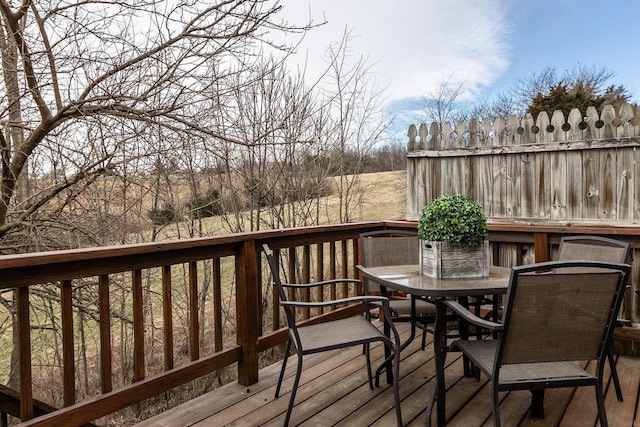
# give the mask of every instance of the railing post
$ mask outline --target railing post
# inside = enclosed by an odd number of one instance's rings
[[[540,262],[551,261],[550,255],[549,242],[549,238],[548,233],[534,233],[534,247],[535,261],[536,263]]]
[[[242,348],[242,360],[238,362],[238,383],[242,385],[250,385],[258,382],[258,331],[260,330],[258,308],[261,293],[260,292],[258,268],[258,252],[256,248],[256,242],[251,239],[242,243],[239,254],[236,259],[236,296],[237,318],[237,342]]]

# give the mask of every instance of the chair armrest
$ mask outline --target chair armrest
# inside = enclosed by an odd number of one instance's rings
[[[298,284],[282,283],[282,286],[288,288],[312,288],[314,287],[328,285],[342,283],[353,283],[358,284],[363,283],[357,279],[348,279],[344,278],[342,279],[338,279],[334,279],[316,282],[310,283],[300,283]]]
[[[378,302],[388,302],[388,298],[380,296],[360,296],[354,297],[345,298],[334,300],[330,300],[318,302],[310,302],[288,301],[281,301],[280,304],[281,306],[298,307],[322,307],[341,304],[363,302],[367,303]]]
[[[494,331],[499,331],[503,329],[503,325],[502,324],[490,321],[477,316],[471,312],[462,305],[456,301],[447,300],[442,302],[444,304],[448,307],[454,311],[461,317],[465,320],[470,323],[481,327],[481,328],[488,329]]]

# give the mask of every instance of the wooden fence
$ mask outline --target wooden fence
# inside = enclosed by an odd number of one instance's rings
[[[407,219],[417,219],[423,206],[441,194],[463,193],[478,201],[491,219],[566,219],[634,221],[640,219],[640,109],[624,103],[617,111],[610,105],[605,106],[600,114],[594,107],[588,107],[585,117],[575,108],[566,118],[561,111],[555,111],[551,118],[544,111],[535,120],[529,114],[523,118],[476,119],[455,124],[410,126],[408,131],[407,192]]]

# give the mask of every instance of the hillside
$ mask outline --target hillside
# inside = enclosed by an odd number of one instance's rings
[[[362,220],[399,219],[405,219],[406,209],[406,170],[395,171],[365,174],[361,175],[361,183],[363,191],[363,201]]]
[[[389,219],[405,219],[406,209],[406,170],[363,174],[359,176],[359,184],[354,192],[354,200],[351,204],[356,212],[351,212],[351,222],[360,221]],[[245,230],[250,229],[247,225],[248,219],[246,214],[237,218],[232,216],[207,218],[203,219],[203,235],[217,235],[229,233],[230,225],[238,221],[243,221]],[[339,197],[334,194],[321,200],[321,209],[320,224],[339,223]],[[159,236],[158,240],[165,240],[191,237],[188,233],[184,222],[171,224],[163,229]],[[263,217],[268,216],[267,212],[262,214]]]

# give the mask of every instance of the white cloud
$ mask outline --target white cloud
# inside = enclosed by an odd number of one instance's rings
[[[350,44],[355,57],[365,56],[375,73],[379,86],[387,87],[386,96],[391,100],[423,96],[432,91],[445,80],[464,82],[468,97],[472,95],[482,86],[490,86],[508,66],[509,47],[504,43],[508,33],[505,16],[496,0],[395,0],[285,0],[283,13],[286,18],[294,22],[301,22],[310,16],[316,22],[320,22],[326,17],[328,24],[309,32],[300,49],[300,56],[308,55],[308,66],[311,71],[324,68],[323,53],[330,43],[339,41],[345,29],[350,30],[353,37]]]

